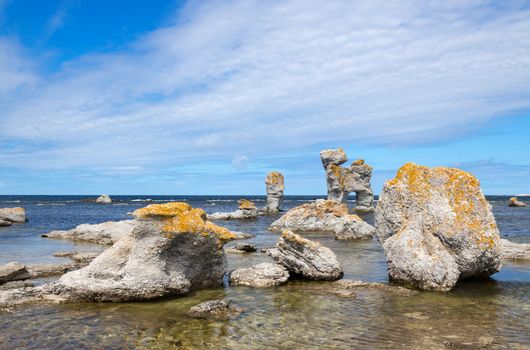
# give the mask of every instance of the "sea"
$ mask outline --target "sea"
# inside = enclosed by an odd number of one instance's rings
[[[504,261],[502,270],[487,280],[459,282],[452,291],[444,293],[422,291],[414,295],[401,295],[382,289],[364,289],[356,292],[356,297],[346,298],[328,293],[329,282],[293,281],[281,287],[259,289],[229,286],[227,282],[222,286],[185,295],[152,301],[128,303],[95,303],[26,305],[10,311],[0,311],[0,349],[463,349],[485,348],[494,349],[530,349],[530,262]],[[41,238],[41,234],[54,230],[68,230],[80,224],[129,219],[133,211],[149,204],[182,201],[210,212],[236,210],[239,196],[113,196],[113,204],[103,205],[85,201],[91,196],[0,196],[0,207],[24,207],[29,222],[0,228],[0,265],[14,261],[28,264],[69,262],[65,259],[52,256],[57,251],[87,251],[102,250],[101,246],[64,240]],[[377,239],[362,241],[335,241],[333,236],[313,234],[307,238],[320,242],[334,251],[345,271],[344,278],[376,282],[389,283],[384,253]],[[268,231],[269,225],[280,215],[254,219],[216,222],[230,229],[256,235],[247,241],[257,246],[259,252],[248,254],[228,254],[228,271],[271,260],[260,249],[273,247],[280,235]],[[530,208],[509,208],[507,196],[488,196],[502,237],[518,243],[530,243]],[[239,317],[228,320],[206,320],[189,318],[185,313],[192,305],[218,298],[226,298],[245,310]],[[314,196],[286,196],[282,205],[285,210],[322,197]],[[265,196],[243,196],[261,206],[265,204]],[[364,214],[363,219],[373,224],[373,214]]]

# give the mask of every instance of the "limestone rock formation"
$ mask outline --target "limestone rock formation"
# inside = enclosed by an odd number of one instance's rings
[[[502,258],[510,260],[530,260],[530,244],[526,243],[515,243],[505,239],[501,239],[502,251]]]
[[[286,229],[297,233],[318,232],[330,234],[334,234],[336,239],[344,240],[347,239],[370,239],[375,233],[375,229],[370,225],[363,221],[359,216],[350,214],[346,204],[338,203],[334,201],[320,199],[311,203],[307,203],[291,209],[276,221],[271,224],[270,230],[275,231],[282,231]]]
[[[73,251],[75,252],[57,252],[53,254],[56,257],[61,257],[68,258],[72,260],[76,263],[83,264],[87,264],[97,257],[100,253],[101,252],[79,252]]]
[[[20,207],[17,207],[13,208],[0,208],[0,220],[3,221],[10,223],[22,223],[26,222],[26,216],[25,209]]]
[[[49,233],[41,235],[41,237],[61,239],[69,239],[89,242],[106,245],[113,244],[126,235],[130,234],[136,226],[136,220],[124,220],[115,222],[111,221],[98,224],[82,224],[71,230],[65,231],[53,231]]]
[[[272,214],[276,213],[280,211],[280,207],[283,200],[283,193],[285,189],[284,177],[281,173],[277,172],[271,172],[267,174],[265,182],[266,186],[267,198],[267,204],[261,211],[267,214]]]
[[[195,318],[204,319],[211,319],[224,320],[236,317],[241,314],[244,310],[234,305],[231,301],[224,299],[219,300],[211,300],[194,306],[190,308],[187,314],[191,317]]]
[[[255,205],[255,203],[251,201],[244,199],[238,200],[239,207],[236,211],[232,212],[217,212],[208,215],[208,220],[231,220],[248,219],[252,219],[258,217],[259,211]]]
[[[104,204],[108,204],[112,203],[112,200],[108,194],[103,194],[96,199],[96,203]]]
[[[255,245],[247,243],[239,243],[234,246],[235,247],[228,248],[227,247],[226,252],[237,253],[245,254],[246,253],[252,253],[257,251],[257,249]]]
[[[11,226],[12,224],[11,222],[6,220],[0,219],[0,227]]]
[[[509,201],[509,206],[512,207],[526,207],[527,205],[527,204],[517,199],[519,198],[515,197],[511,197]]]
[[[352,192],[356,192],[356,205],[355,209],[361,211],[369,211],[373,210],[373,204],[374,196],[370,184],[372,172],[372,167],[364,163],[364,160],[355,160],[348,169],[340,166],[348,160],[342,148],[335,150],[324,150],[320,152],[321,161],[326,172],[328,199],[341,203],[346,203],[348,195]]]
[[[395,281],[403,282],[423,289],[449,291],[459,279],[487,277],[501,269],[501,248],[499,232],[489,204],[482,193],[477,179],[470,174],[458,169],[442,167],[429,168],[412,163],[408,163],[400,168],[395,178],[385,183],[375,214],[378,237],[384,248],[390,277]]]
[[[27,271],[26,266],[17,262],[12,262],[7,264],[0,266],[0,284],[3,284],[12,281],[24,280],[31,277],[29,272]]]
[[[229,280],[231,285],[239,285],[253,287],[257,288],[278,286],[286,283],[289,277],[289,272],[282,266],[277,264],[264,262],[248,268],[242,268],[234,270],[230,274]]]
[[[342,278],[343,274],[343,270],[335,255],[329,248],[325,247],[319,243],[304,238],[290,231],[286,230],[282,234],[276,245],[276,248],[270,249],[266,252],[277,263],[285,267],[289,272],[303,276],[305,278],[313,280],[336,280]]]

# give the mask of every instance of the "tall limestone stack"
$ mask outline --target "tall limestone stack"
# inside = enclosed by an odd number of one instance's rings
[[[375,214],[378,237],[385,251],[389,274],[392,280],[409,284],[423,289],[444,291],[452,289],[459,279],[485,278],[499,271],[501,267],[501,242],[499,232],[490,206],[480,189],[479,181],[472,175],[459,169],[442,167],[430,168],[412,163],[408,163],[400,168],[395,178],[385,183]]]
[[[321,161],[326,172],[328,199],[341,203],[346,203],[348,195],[352,192],[356,192],[356,205],[355,209],[361,211],[369,211],[373,210],[373,203],[374,197],[370,183],[372,172],[372,167],[364,163],[364,160],[357,160],[353,162],[349,168],[341,167],[347,160],[347,156],[341,147],[335,150],[324,150],[320,152]]]
[[[266,206],[262,210],[263,212],[268,213],[276,213],[280,211],[280,207],[283,200],[283,195],[285,188],[284,181],[284,177],[281,173],[277,172],[269,172],[267,175],[265,180],[267,196],[267,202]]]

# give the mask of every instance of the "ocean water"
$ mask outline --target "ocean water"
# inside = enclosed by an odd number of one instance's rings
[[[353,349],[436,349],[459,348],[530,349],[530,263],[505,262],[501,271],[487,281],[460,282],[453,291],[446,293],[421,292],[411,296],[401,296],[381,290],[361,290],[354,299],[338,297],[327,292],[327,282],[294,281],[280,287],[264,289],[224,286],[183,296],[148,302],[112,304],[108,303],[92,303],[57,305],[30,305],[21,307],[12,313],[0,312],[0,349],[264,349]],[[27,264],[68,261],[52,255],[57,251],[102,249],[98,246],[41,238],[41,234],[54,230],[69,229],[83,223],[96,223],[130,218],[129,213],[148,204],[148,198],[157,203],[172,201],[185,201],[208,212],[235,210],[240,197],[176,196],[116,196],[113,205],[101,205],[81,201],[87,196],[0,196],[0,207],[24,206],[29,222],[0,229],[0,265],[15,260]],[[318,240],[336,253],[345,270],[345,278],[389,283],[383,251],[378,241],[335,241],[331,236],[311,235],[310,239]],[[271,216],[253,220],[217,222],[231,229],[257,235],[248,241],[258,247],[258,254],[228,254],[228,270],[270,260],[259,249],[273,247],[279,235],[266,229],[277,217]],[[502,236],[516,242],[530,243],[530,208],[510,208],[506,206],[508,197],[489,197]],[[215,298],[228,298],[246,311],[237,318],[225,321],[197,320],[184,315],[190,306]],[[294,196],[285,198],[283,209],[288,209],[319,197]],[[265,203],[265,197],[250,197],[259,207]],[[367,214],[364,219],[373,224],[373,215]]]

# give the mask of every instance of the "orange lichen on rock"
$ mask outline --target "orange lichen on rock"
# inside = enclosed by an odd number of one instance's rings
[[[172,202],[163,204],[154,204],[134,211],[133,215],[138,219],[148,219],[150,218],[159,220],[163,222],[162,231],[170,236],[171,234],[192,233],[205,235],[214,234],[223,242],[236,238],[236,235],[227,229],[212,223],[206,220],[206,214],[204,210],[199,208],[192,208],[189,204],[181,202]]]
[[[267,174],[265,182],[267,184],[273,184],[280,185],[284,184],[284,177],[281,173],[277,172],[271,172]]]
[[[256,209],[255,203],[251,201],[244,199],[240,199],[242,200],[238,200],[239,205],[239,209]]]
[[[321,245],[319,243],[306,239],[297,234],[296,234],[289,230],[284,230],[281,237],[286,240],[303,246],[306,246],[313,249],[317,249]]]
[[[358,159],[353,162],[352,161],[352,165],[364,165],[365,161],[362,159]]]

